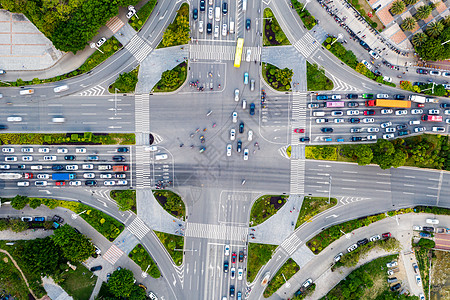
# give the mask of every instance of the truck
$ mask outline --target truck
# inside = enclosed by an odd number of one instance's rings
[[[24,176],[22,174],[18,173],[0,173],[0,179],[4,180],[11,179],[20,179]]]
[[[34,93],[34,89],[25,89],[23,90],[22,90],[18,93],[21,95],[30,95]]]
[[[128,171],[129,167],[128,169],[128,166],[122,165],[116,165],[118,166],[113,166],[112,168],[114,172],[119,172]]]
[[[413,102],[420,103],[425,103],[426,101],[426,97],[418,95],[410,95],[408,99]]]
[[[61,181],[67,180],[76,179],[76,174],[74,173],[53,173],[52,176],[52,180]]]
[[[102,171],[109,170],[112,168],[111,165],[98,165],[98,170]]]
[[[422,115],[421,119],[422,121],[435,122],[441,122],[443,121],[443,117],[439,115],[429,115],[426,114]]]
[[[403,108],[410,108],[411,106],[411,102],[409,101],[400,100],[382,99],[376,99],[374,100],[368,100],[365,102],[365,106],[370,107],[384,107]]]

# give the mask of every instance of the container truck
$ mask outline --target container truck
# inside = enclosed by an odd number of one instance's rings
[[[128,166],[120,165],[116,166],[113,166],[112,168],[114,172],[119,172],[128,171]]]
[[[418,103],[425,103],[426,101],[426,97],[418,95],[410,95],[408,99],[411,101]]]
[[[370,107],[384,107],[403,108],[410,108],[411,106],[411,102],[409,101],[400,100],[380,99],[376,99],[374,100],[368,100],[365,102],[365,106]]]
[[[443,117],[439,115],[429,115],[423,114],[425,115],[422,115],[421,119],[422,121],[437,122],[441,122],[443,121]]]
[[[0,179],[4,180],[11,179],[21,179],[23,175],[19,173],[0,173]]]
[[[76,179],[76,174],[74,173],[53,173],[52,176],[52,180],[58,180],[56,181],[64,180],[62,181],[67,180]]]

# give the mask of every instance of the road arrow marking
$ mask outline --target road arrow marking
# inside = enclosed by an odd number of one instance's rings
[[[336,218],[339,216],[334,214],[326,217],[327,218],[333,217]]]

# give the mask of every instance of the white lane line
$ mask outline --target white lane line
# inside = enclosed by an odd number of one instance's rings
[[[404,186],[408,186],[412,187],[416,185],[406,184],[404,184]]]
[[[385,190],[376,190],[374,191],[383,192],[389,192],[391,191]]]
[[[406,176],[403,177],[410,178],[415,178],[415,176],[404,175]]]
[[[329,184],[329,182],[322,182],[318,181],[315,183],[320,184]]]
[[[82,113],[82,115],[97,115],[97,113]]]
[[[432,197],[439,197],[436,195],[428,195],[428,194],[425,196]]]
[[[350,179],[340,179],[343,181],[355,182],[358,180]]]
[[[327,193],[329,192],[326,190],[316,190],[316,192],[320,192]]]
[[[438,187],[426,187],[429,189],[438,189]]]
[[[343,188],[345,187],[341,188],[341,189],[350,190],[355,190],[355,188]]]
[[[318,171],[324,171],[321,169],[314,169],[310,168],[309,170]]]
[[[324,179],[321,177],[306,177],[309,179]]]
[[[329,174],[327,173],[317,173],[317,175],[325,176],[329,176]]]
[[[439,181],[439,178],[435,179],[436,178],[428,178],[428,180],[437,181]]]
[[[64,105],[61,104],[49,104],[47,105],[52,107],[55,106],[59,106],[57,107],[62,106]]]
[[[97,124],[97,122],[83,122],[83,124],[89,125],[90,124]]]
[[[377,175],[387,176],[391,176],[391,174],[385,173],[387,174],[383,173],[377,173]]]
[[[390,182],[375,182],[378,184],[390,184]]]
[[[344,173],[354,173],[355,174],[359,172],[354,171],[341,171]]]
[[[97,104],[81,104],[81,106],[97,106]]]
[[[318,186],[308,185],[308,188],[319,188],[322,186]]]
[[[413,195],[414,193],[407,192],[403,192],[403,194],[408,194]]]

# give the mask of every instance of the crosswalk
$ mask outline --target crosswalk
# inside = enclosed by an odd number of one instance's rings
[[[150,95],[148,94],[136,94],[135,97],[135,132],[140,132],[149,133],[150,129],[149,105],[149,101]]]
[[[126,229],[140,240],[147,234],[150,230],[140,218],[136,217],[132,222],[130,225],[128,225]]]
[[[305,58],[308,58],[319,46],[319,44],[312,35],[308,32],[306,34],[295,43],[294,44],[295,49],[299,51]]]
[[[151,176],[150,171],[151,167],[150,158],[150,152],[144,150],[144,146],[138,146],[137,144],[136,149],[136,161],[140,162],[136,165],[135,169],[136,175],[136,187],[137,189],[146,188],[151,188]]]
[[[290,189],[290,194],[304,194],[305,161],[304,156],[304,146],[300,145],[299,138],[299,134],[294,134],[292,129],[298,128],[302,129],[306,128],[306,111],[307,93],[293,93],[291,115],[291,127],[292,131],[291,136],[291,166]]]
[[[150,53],[153,50],[151,46],[143,39],[139,36],[135,35],[131,38],[130,42],[124,47],[131,53],[132,53],[135,58],[140,62],[142,62]]]
[[[107,251],[103,256],[104,259],[113,265],[117,262],[117,260],[125,253],[115,245],[113,244]]]
[[[290,256],[296,251],[298,247],[302,242],[297,236],[295,233],[294,233],[285,240],[284,240],[280,246],[281,246],[281,248],[285,250],[289,255]]]
[[[191,44],[189,54],[191,60],[210,60],[233,61],[235,57],[236,47],[231,45],[213,45],[195,44]],[[250,61],[260,61],[261,53],[261,47],[243,47],[242,61],[246,60],[246,54],[248,49],[251,49]]]
[[[305,167],[305,159],[291,159],[291,166],[290,187],[290,194],[304,194],[304,185],[305,179],[304,181]]]
[[[78,94],[78,96],[90,96],[88,97],[97,96],[102,96],[104,93],[106,89],[103,87],[99,85],[93,87]]]
[[[306,122],[306,110],[307,94],[305,93],[293,93],[292,108],[292,114],[291,119],[301,122]],[[303,126],[306,124],[304,123],[303,124],[299,124]]]
[[[187,223],[186,226],[185,236],[188,237],[204,238],[211,239],[222,240],[241,241],[245,240],[248,234],[248,228],[244,227],[231,226],[223,225],[203,224],[197,223]]]
[[[114,33],[116,33],[123,25],[124,27],[124,22],[121,20],[116,16],[113,16],[106,24],[106,26]]]

